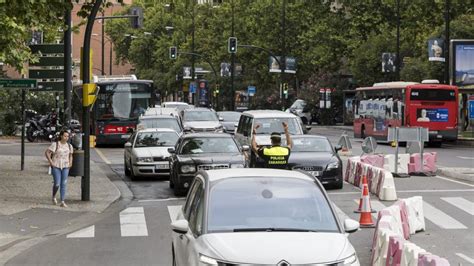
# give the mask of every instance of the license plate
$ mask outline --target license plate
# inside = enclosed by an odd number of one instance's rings
[[[158,164],[160,165],[156,165],[155,168],[156,169],[169,169],[169,164]]]
[[[126,139],[130,138],[130,135],[128,134],[124,135],[121,135],[121,138]]]
[[[310,171],[309,173],[312,175],[318,177],[316,176],[321,176],[322,175],[322,171]]]

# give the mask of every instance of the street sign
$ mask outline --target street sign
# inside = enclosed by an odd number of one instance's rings
[[[471,99],[470,97],[469,104],[469,119],[474,119],[474,97]]]
[[[248,86],[247,90],[248,96],[252,97],[253,96],[255,95],[256,91],[256,87],[254,86]]]
[[[29,65],[32,66],[63,66],[64,64],[64,57],[48,57],[42,56],[44,57],[39,57],[39,61],[37,62],[30,62]]]
[[[37,81],[33,79],[0,79],[0,88],[35,88],[37,85]]]
[[[64,78],[64,70],[62,69],[29,69],[29,78],[36,79],[59,79]]]
[[[55,82],[38,82],[38,86],[36,90],[35,88],[35,91],[63,91],[64,89],[64,81],[57,81]]]
[[[38,53],[43,54],[59,54],[64,53],[64,44],[38,44],[36,45],[30,45],[31,52],[34,54]]]

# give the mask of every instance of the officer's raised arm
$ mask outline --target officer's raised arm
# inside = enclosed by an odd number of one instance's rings
[[[256,141],[256,130],[261,126],[258,124],[253,128],[251,142],[252,150],[256,153],[258,153],[258,148],[259,148]]]
[[[288,128],[288,124],[286,122],[282,122],[287,143],[287,146],[290,150],[292,147],[292,143]]]

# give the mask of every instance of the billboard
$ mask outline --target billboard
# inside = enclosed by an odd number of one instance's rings
[[[474,88],[474,40],[451,40],[451,57],[452,61],[451,66],[451,76],[452,84],[460,87],[469,88]]]
[[[429,61],[432,61],[445,62],[444,53],[444,40],[440,38],[433,38],[428,40],[428,57]]]
[[[417,122],[448,122],[448,117],[449,117],[447,108],[420,108],[418,109],[417,110]]]

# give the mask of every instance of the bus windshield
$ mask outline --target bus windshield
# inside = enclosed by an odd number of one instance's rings
[[[145,112],[146,109],[149,105],[149,101],[151,97],[151,89],[149,84],[133,83],[116,83],[112,84],[108,84],[100,85],[100,92],[97,99],[97,119],[100,120],[116,119],[121,120],[135,119]]]

